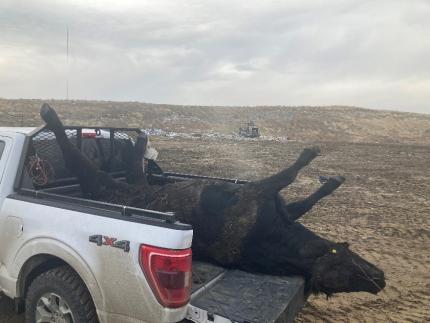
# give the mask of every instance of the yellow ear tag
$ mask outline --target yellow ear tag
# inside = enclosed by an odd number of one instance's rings
[[[336,249],[332,249],[331,251],[334,255],[335,253],[336,255],[337,251]]]

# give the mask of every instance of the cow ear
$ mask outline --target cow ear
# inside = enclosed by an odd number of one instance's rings
[[[349,248],[349,243],[347,242],[342,242],[338,244],[342,246],[348,248]]]

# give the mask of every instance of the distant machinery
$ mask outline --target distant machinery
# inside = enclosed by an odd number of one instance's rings
[[[260,132],[258,127],[255,125],[253,121],[249,121],[246,125],[245,127],[240,127],[239,130],[239,135],[245,137],[251,138],[255,138],[260,136]]]

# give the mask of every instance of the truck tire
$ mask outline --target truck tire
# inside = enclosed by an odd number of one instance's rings
[[[96,310],[91,297],[84,283],[74,270],[67,266],[60,266],[45,272],[35,278],[28,289],[26,297],[26,308],[25,317],[27,323],[46,322],[85,323],[97,323],[98,321]]]

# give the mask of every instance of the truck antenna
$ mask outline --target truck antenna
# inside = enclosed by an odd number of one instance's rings
[[[66,100],[69,100],[69,32],[68,25],[66,25]]]

